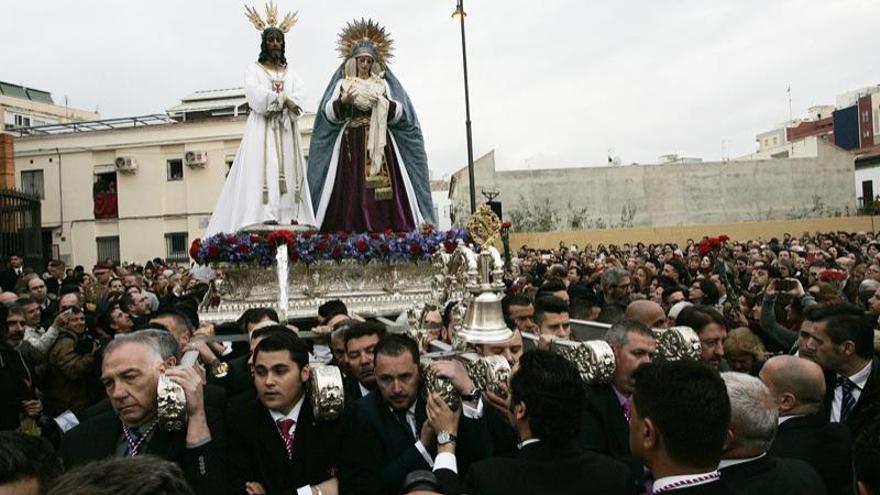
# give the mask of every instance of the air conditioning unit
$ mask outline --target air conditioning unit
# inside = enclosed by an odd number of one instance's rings
[[[184,160],[186,165],[192,168],[196,168],[197,167],[202,168],[206,166],[208,159],[207,152],[201,151],[188,151],[185,153]]]
[[[122,156],[116,158],[115,163],[115,167],[117,172],[126,173],[133,173],[137,170],[138,166],[136,162],[133,158],[129,157]]]

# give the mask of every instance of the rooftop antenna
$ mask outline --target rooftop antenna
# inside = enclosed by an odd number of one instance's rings
[[[792,102],[791,91],[791,85],[789,84],[787,88],[788,99],[789,113],[789,121],[791,125],[793,122]]]

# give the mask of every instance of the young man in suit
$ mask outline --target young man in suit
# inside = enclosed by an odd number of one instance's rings
[[[833,423],[844,423],[856,438],[864,426],[876,418],[880,407],[880,361],[873,353],[873,331],[860,308],[847,304],[836,304],[821,308],[810,317],[816,319],[814,324],[801,330],[802,343],[815,357],[815,361],[825,370],[826,390],[824,415]]]
[[[385,336],[386,330],[384,325],[378,322],[359,322],[349,327],[345,332],[344,337],[347,366],[350,372],[344,382],[345,402],[347,406],[376,389],[376,380],[374,370],[374,349],[381,339]]]
[[[195,367],[179,368],[166,366],[157,340],[146,331],[118,336],[109,343],[104,351],[101,379],[113,408],[86,420],[65,434],[60,453],[65,465],[69,468],[110,457],[132,457],[144,454],[154,455],[176,463],[181,467],[188,482],[197,494],[210,494],[223,493],[226,487],[223,457],[225,438],[221,418],[213,418],[205,408],[203,379]],[[186,400],[186,426],[183,430],[171,432],[159,429],[157,418],[158,411],[157,390],[160,373],[183,388]]]
[[[317,422],[307,395],[311,370],[309,366],[308,346],[292,332],[271,335],[259,341],[254,350],[254,383],[258,394],[233,406],[227,414],[229,477],[230,494],[283,493],[336,495],[337,491],[335,475],[338,446],[338,420]]]
[[[8,267],[0,272],[0,288],[5,292],[9,292],[14,291],[16,285],[19,279],[23,274],[23,258],[17,254],[13,254],[8,257]]]
[[[511,397],[508,411],[521,440],[518,451],[514,457],[493,457],[472,465],[461,483],[458,474],[456,431],[459,413],[450,410],[446,404],[432,396],[428,406],[428,418],[434,428],[448,433],[447,438],[438,437],[438,454],[433,468],[446,494],[498,495],[537,494],[557,495],[576,494],[629,494],[634,492],[628,468],[622,463],[598,454],[581,450],[574,441],[580,428],[584,399],[583,385],[575,367],[563,358],[547,351],[535,350],[526,352],[520,360],[519,367],[510,380]]]
[[[783,495],[826,495],[823,482],[814,469],[804,461],[796,459],[781,459],[767,454],[777,429],[777,407],[773,396],[764,384],[757,378],[743,373],[727,372],[721,375],[726,385],[731,409],[731,421],[719,468],[722,484],[739,495],[762,495],[768,493]]]
[[[633,455],[644,462],[654,475],[653,490],[654,494],[695,495],[728,495],[733,493],[720,483],[720,474],[717,470],[730,421],[730,404],[724,383],[716,372],[703,363],[686,360],[645,364],[636,370],[629,431],[630,448]]]
[[[774,396],[779,411],[778,430],[768,453],[777,457],[800,459],[811,465],[822,478],[829,494],[852,495],[852,439],[848,428],[838,423],[830,423],[823,414],[822,407],[825,390],[825,380],[821,367],[814,362],[793,356],[781,355],[769,359],[761,369],[759,377]]]
[[[628,428],[632,409],[632,394],[635,387],[633,375],[640,365],[652,362],[657,346],[656,340],[650,328],[638,320],[624,320],[613,325],[605,335],[605,339],[614,351],[616,367],[611,383],[587,386],[586,406],[581,429],[581,444],[584,448],[608,455],[627,464],[631,469],[637,493],[645,491],[645,476],[644,465],[632,456],[630,449]]]
[[[397,493],[406,475],[412,471],[432,468],[436,433],[426,420],[426,400],[419,395],[421,380],[419,349],[416,342],[407,336],[399,334],[389,334],[377,343],[374,350],[375,374],[377,389],[354,403],[348,413],[343,452],[340,461],[340,492],[352,495]],[[464,464],[487,457],[491,454],[491,442],[481,408],[478,402],[465,410],[459,443],[462,455],[460,462]],[[462,377],[449,378],[454,383]]]

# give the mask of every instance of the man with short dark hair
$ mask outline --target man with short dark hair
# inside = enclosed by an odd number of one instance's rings
[[[65,274],[65,265],[62,261],[56,260],[50,260],[47,265],[47,276],[45,279],[47,290],[50,298],[57,299],[60,295],[60,289],[64,282]]]
[[[19,350],[25,331],[25,319],[22,308],[16,305],[10,306],[0,305],[0,430],[14,430],[19,428],[22,418],[29,416],[33,418],[38,417],[42,409],[42,403],[36,399],[33,383],[33,374]]]
[[[0,288],[4,292],[9,292],[14,291],[16,285],[19,279],[23,274],[23,259],[19,254],[15,253],[8,256],[8,267],[0,272]]]
[[[584,419],[581,429],[581,443],[586,449],[609,455],[629,465],[637,494],[643,490],[645,478],[642,463],[633,458],[630,451],[628,426],[632,411],[632,395],[635,385],[633,375],[641,365],[652,362],[657,346],[656,340],[650,328],[635,320],[623,320],[611,327],[605,335],[605,339],[614,351],[616,367],[610,384],[588,385]]]
[[[800,459],[811,465],[822,478],[829,493],[848,495],[852,493],[852,440],[849,430],[842,424],[829,422],[823,415],[822,405],[825,394],[825,380],[821,367],[810,360],[784,355],[771,357],[760,370],[759,377],[775,398],[779,413],[779,427],[768,454],[779,457]]]
[[[151,311],[146,297],[138,291],[128,291],[120,298],[119,307],[123,312],[127,314],[132,322],[133,328],[137,329],[145,327],[148,322]]]
[[[227,415],[229,475],[230,493],[264,493],[296,493],[300,495],[312,495],[314,485],[326,493],[336,492],[335,472],[338,448],[339,420],[317,421],[307,396],[310,374],[308,346],[293,333],[271,335],[261,340],[254,349],[254,381],[257,394],[232,406]]]
[[[826,491],[822,480],[811,466],[800,459],[781,459],[767,454],[777,430],[778,411],[775,401],[769,390],[758,378],[739,372],[727,372],[721,374],[727,389],[731,410],[731,421],[719,468],[722,483],[732,491],[742,495],[763,495],[769,493],[781,495],[824,495]]]
[[[458,438],[455,432],[435,432],[427,421],[426,402],[418,393],[421,382],[420,357],[417,343],[406,335],[388,334],[374,346],[375,377],[377,389],[354,403],[351,408],[340,467],[340,493],[373,494],[397,493],[407,472],[432,468],[435,441],[443,442],[449,440],[457,442],[461,455],[458,461],[464,465],[488,456],[491,452],[491,444],[484,420],[465,417],[462,421]]]
[[[524,354],[517,370],[510,379],[511,394],[509,412],[521,442],[515,458],[493,457],[476,463],[468,470],[461,468],[466,474],[462,486],[459,482],[459,466],[456,460],[457,444],[453,442],[440,445],[435,463],[435,471],[447,494],[559,494],[633,494],[629,473],[625,465],[595,453],[581,450],[572,439],[577,437],[583,411],[584,393],[582,382],[575,367],[563,358],[547,351],[535,350]],[[454,429],[457,415],[440,400],[429,404],[429,417],[434,424],[447,424]]]
[[[724,383],[716,372],[704,364],[687,360],[646,364],[638,368],[634,376],[635,382],[629,431],[630,448],[634,456],[644,462],[654,475],[653,493],[671,493],[675,495],[727,495],[732,493],[719,482],[720,474],[717,470],[730,421],[730,404]]]
[[[98,373],[97,364],[98,343],[86,334],[85,314],[78,308],[74,307],[59,315],[55,321],[60,333],[48,354],[48,386],[45,397],[46,410],[49,415],[55,416],[67,410],[78,413],[96,401],[93,392]]]
[[[571,332],[570,321],[567,304],[559,298],[552,296],[547,296],[536,300],[535,316],[534,317],[536,325],[538,326],[539,346],[543,348],[549,348],[550,341],[554,338],[560,338],[567,339],[571,337]]]
[[[534,322],[534,307],[531,301],[527,296],[520,294],[507,294],[502,301],[502,307],[504,314],[505,320],[513,323],[517,329],[523,332],[536,333],[536,326]]]
[[[50,443],[42,438],[18,432],[6,431],[0,431],[0,493],[7,495],[37,495],[45,492],[51,486],[55,479],[63,473],[63,466]]]
[[[542,284],[535,295],[536,300],[546,297],[556,297],[564,301],[567,306],[570,302],[570,298],[565,285],[563,281],[557,278],[551,278]]]
[[[345,333],[345,343],[346,359],[350,373],[344,384],[346,406],[367,395],[376,388],[374,369],[375,347],[385,335],[386,331],[384,324],[376,322],[360,322],[349,327]]]
[[[863,426],[877,417],[880,403],[880,360],[874,356],[872,329],[867,323],[861,310],[856,306],[845,304],[824,306],[810,316],[816,321],[808,328],[802,328],[803,345],[814,355],[816,362],[824,369],[826,379],[825,414],[832,423],[844,423],[856,438]]]

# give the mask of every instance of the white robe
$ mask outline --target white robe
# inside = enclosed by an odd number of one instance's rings
[[[220,232],[231,233],[243,227],[268,221],[275,221],[282,225],[290,225],[292,220],[302,225],[316,225],[307,181],[304,154],[298,122],[299,118],[283,107],[283,95],[274,93],[272,79],[263,67],[254,62],[245,72],[246,96],[250,111],[240,146],[205,233],[206,237]],[[289,67],[284,77],[284,94],[302,109],[304,103],[303,82]],[[287,193],[281,193],[278,180],[279,156],[282,157]],[[264,203],[264,184],[269,200]]]

